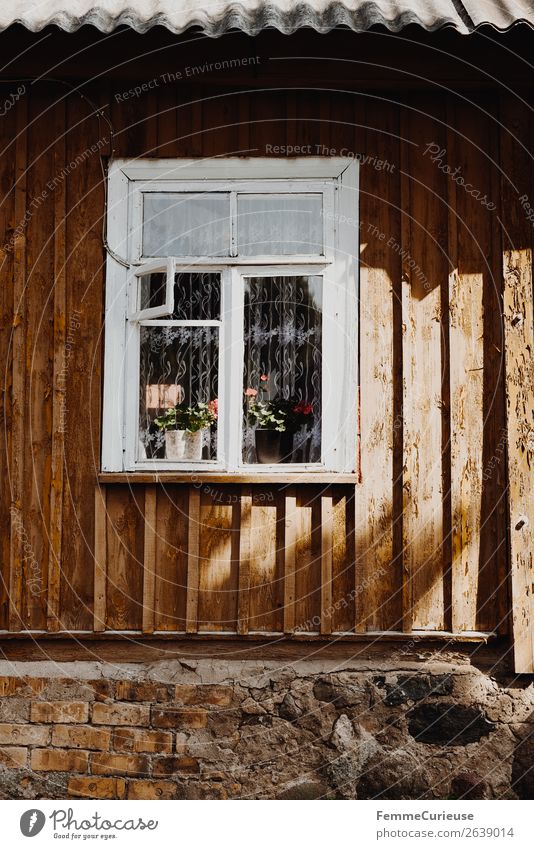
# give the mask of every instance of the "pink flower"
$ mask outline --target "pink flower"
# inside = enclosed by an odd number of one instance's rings
[[[258,391],[250,387],[245,390],[245,396],[250,397],[256,397],[258,393],[256,392]]]
[[[212,399],[208,404],[208,408],[211,413],[216,417],[218,417],[218,399]]]
[[[267,382],[269,378],[269,376],[265,374],[264,374],[260,376],[260,381]]]

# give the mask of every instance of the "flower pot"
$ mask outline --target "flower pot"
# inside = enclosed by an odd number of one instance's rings
[[[255,445],[257,462],[261,464],[275,464],[284,462],[287,463],[291,462],[293,449],[293,433],[279,431],[259,428],[255,430]]]
[[[171,460],[186,460],[197,461],[202,459],[202,430],[194,432],[183,430],[167,430],[165,433],[165,458]]]

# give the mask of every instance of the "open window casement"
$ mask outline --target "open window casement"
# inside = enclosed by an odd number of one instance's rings
[[[173,313],[174,301],[174,287],[176,262],[174,257],[169,257],[165,263],[160,260],[147,262],[134,269],[131,275],[129,290],[129,319],[138,321],[165,317]]]

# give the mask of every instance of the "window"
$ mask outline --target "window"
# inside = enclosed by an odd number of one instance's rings
[[[353,160],[305,158],[297,160],[247,159],[114,161],[109,174],[106,316],[102,470],[106,471],[153,470],[351,472],[355,470],[357,439],[357,164]]]

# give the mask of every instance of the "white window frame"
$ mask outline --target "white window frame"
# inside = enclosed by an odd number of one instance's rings
[[[235,158],[200,160],[115,160],[110,164],[108,194],[108,242],[111,249],[107,257],[102,460],[103,472],[162,471],[273,473],[355,472],[357,465],[358,304],[358,163],[354,159],[305,157],[297,159]],[[244,340],[243,335],[244,297],[243,277],[283,275],[323,275],[322,384],[321,462],[312,464],[246,464],[241,460]],[[230,193],[231,221],[235,220],[237,192],[254,194],[323,193],[323,254],[310,256],[236,256],[237,237],[232,223],[230,257],[142,257],[142,197],[145,192],[166,192],[224,191]],[[137,459],[140,326],[144,324],[219,325],[220,329],[218,453],[217,460],[181,463],[167,460]],[[220,272],[221,276],[221,321],[173,322],[161,317],[168,314],[175,270]],[[151,271],[167,272],[167,295],[165,305],[140,311],[138,276]],[[126,259],[129,268],[118,261],[113,254]],[[228,345],[230,339],[238,340],[238,344]]]

